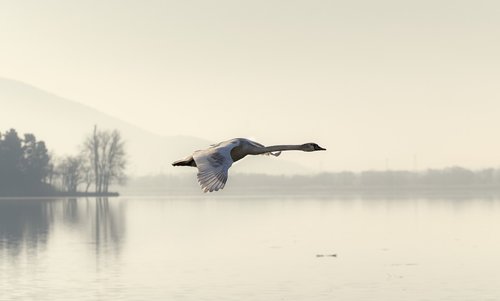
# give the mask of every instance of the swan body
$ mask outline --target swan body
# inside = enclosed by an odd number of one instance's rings
[[[266,155],[279,156],[282,151],[295,150],[299,150],[309,152],[313,151],[326,150],[315,143],[309,143],[298,145],[277,145],[267,147],[259,143],[243,138],[236,138],[212,145],[207,149],[195,151],[192,155],[172,163],[173,166],[189,166],[198,168],[197,178],[203,192],[208,192],[217,191],[224,188],[228,177],[228,171],[233,163],[242,159],[248,155]]]

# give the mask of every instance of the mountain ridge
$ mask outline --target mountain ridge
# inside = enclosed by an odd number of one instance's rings
[[[73,100],[68,99],[21,81],[0,77],[0,131],[2,132],[12,128],[16,129],[20,135],[26,133],[34,133],[39,140],[44,140],[50,150],[54,150],[57,156],[76,154],[86,135],[90,134],[95,124],[102,129],[118,129],[126,142],[129,156],[129,164],[128,173],[132,175],[142,175],[162,173],[185,173],[187,169],[173,169],[171,162],[191,154],[194,150],[205,148],[213,142],[202,138],[182,135],[172,135],[168,136],[156,134],[131,123],[89,106]],[[235,165],[234,169],[244,168],[245,172],[264,172],[273,174],[294,173],[303,173],[308,170],[299,164],[283,160],[269,160],[269,157],[262,160],[249,160],[251,164],[242,164]]]

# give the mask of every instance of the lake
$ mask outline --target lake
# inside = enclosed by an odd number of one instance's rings
[[[124,197],[105,199],[0,199],[0,300],[335,300],[500,300],[500,200],[496,198],[463,199],[373,198],[318,196],[232,196],[220,194],[198,196]]]

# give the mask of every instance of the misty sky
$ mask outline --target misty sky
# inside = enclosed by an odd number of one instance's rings
[[[20,80],[69,99],[83,103],[147,129],[165,135],[191,135],[214,141],[235,137],[249,137],[266,144],[317,142],[330,151],[303,162],[320,169],[414,168],[439,167],[457,164],[468,167],[498,166],[500,159],[500,88],[500,2],[496,1],[236,1],[67,1],[14,1],[0,1],[0,76]],[[301,161],[304,154],[290,154],[290,158]]]

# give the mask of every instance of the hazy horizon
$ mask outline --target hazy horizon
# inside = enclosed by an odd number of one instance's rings
[[[499,165],[500,142],[494,139],[500,124],[497,114],[500,110],[498,83],[500,79],[500,34],[499,3],[492,1],[420,1],[415,3],[388,1],[354,1],[347,3],[324,1],[261,1],[243,2],[221,1],[151,1],[147,2],[55,1],[5,1],[0,4],[1,77],[18,80],[65,98],[85,105],[160,135],[188,135],[215,142],[235,137],[248,137],[265,144],[295,144],[313,141],[329,149],[327,153],[310,155],[291,153],[281,158],[310,167],[313,171],[434,168],[457,165],[473,169]],[[42,119],[27,125],[36,135],[36,126]],[[0,121],[2,132],[13,126]]]
[[[499,263],[500,241],[495,230],[500,228],[500,88],[500,1],[432,0],[411,1],[259,0],[247,1],[97,0],[0,0],[0,299],[13,300],[243,300],[349,301],[500,300]],[[189,157],[195,151],[235,137],[248,138],[266,146],[314,143],[300,147],[263,148],[244,140],[230,141]],[[243,156],[271,151],[275,156]]]

